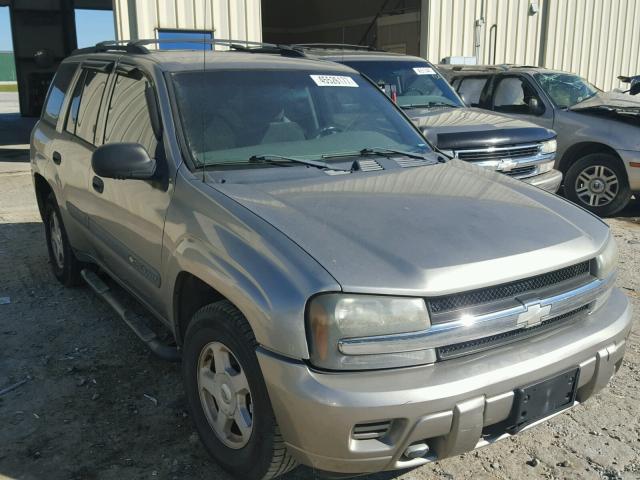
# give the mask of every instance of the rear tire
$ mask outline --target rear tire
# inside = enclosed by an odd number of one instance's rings
[[[50,194],[45,203],[44,214],[45,231],[48,251],[52,271],[57,280],[65,286],[70,287],[81,285],[83,282],[80,273],[82,265],[76,258],[70,245],[57,202],[54,195]]]
[[[188,327],[185,337],[182,361],[182,372],[190,412],[201,440],[209,453],[223,468],[239,478],[250,480],[265,480],[277,477],[296,467],[297,463],[288,453],[272,410],[271,404],[255,351],[258,346],[250,326],[242,314],[229,301],[222,301],[202,307],[194,316]]]
[[[573,202],[602,217],[614,215],[623,209],[629,202],[631,195],[626,173],[618,158],[612,154],[602,153],[593,153],[578,159],[567,171],[564,182],[564,189],[566,197]]]

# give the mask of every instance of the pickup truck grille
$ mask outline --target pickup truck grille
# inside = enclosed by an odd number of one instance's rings
[[[480,352],[498,346],[503,346],[513,342],[520,341],[543,333],[584,318],[588,314],[589,305],[583,305],[583,306],[561,315],[545,320],[535,327],[518,329],[465,342],[443,346],[436,349],[438,360],[446,360]]]
[[[440,314],[464,308],[472,307],[521,295],[583,276],[587,278],[590,270],[589,260],[581,263],[554,271],[525,279],[490,287],[462,293],[430,298],[428,304],[431,314]]]
[[[462,150],[456,150],[457,157],[461,160],[473,162],[477,161],[496,160],[509,158],[514,159],[526,157],[533,157],[539,153],[539,145],[528,145],[524,146],[520,146],[493,148]]]
[[[527,166],[515,168],[509,171],[505,171],[504,174],[517,178],[530,176],[536,173],[537,169],[536,165]]]

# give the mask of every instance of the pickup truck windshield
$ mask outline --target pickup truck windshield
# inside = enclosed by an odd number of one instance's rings
[[[223,70],[177,73],[173,75],[179,113],[186,141],[197,167],[243,164],[265,167],[266,162],[250,162],[251,157],[272,156],[318,159],[334,154],[380,148],[422,153],[431,151],[427,143],[385,96],[360,75],[344,73],[273,70],[238,71]]]
[[[457,94],[444,78],[428,63],[417,61],[392,61],[388,60],[376,61],[362,61],[358,60],[341,62],[365,74],[377,84],[388,94],[396,97],[398,105],[405,108],[430,107],[438,106],[463,107],[463,103]]]
[[[575,105],[594,96],[599,90],[585,80],[576,75],[564,73],[537,73],[534,76],[543,89],[559,108],[567,108]]]

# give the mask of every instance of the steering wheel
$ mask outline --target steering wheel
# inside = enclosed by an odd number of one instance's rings
[[[330,125],[319,129],[318,134],[317,132],[316,138],[319,138],[331,135],[342,132],[343,130],[342,128]]]

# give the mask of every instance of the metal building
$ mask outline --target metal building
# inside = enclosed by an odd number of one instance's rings
[[[38,115],[49,82],[60,61],[76,47],[74,8],[113,10],[116,35],[121,39],[152,38],[194,34],[217,38],[286,43],[323,42],[367,44],[388,50],[423,56],[435,63],[454,57],[473,57],[477,63],[507,63],[539,65],[578,73],[605,91],[620,86],[616,76],[640,73],[640,0],[246,0],[0,0],[0,5],[10,6],[14,49],[21,110],[24,115]]]

